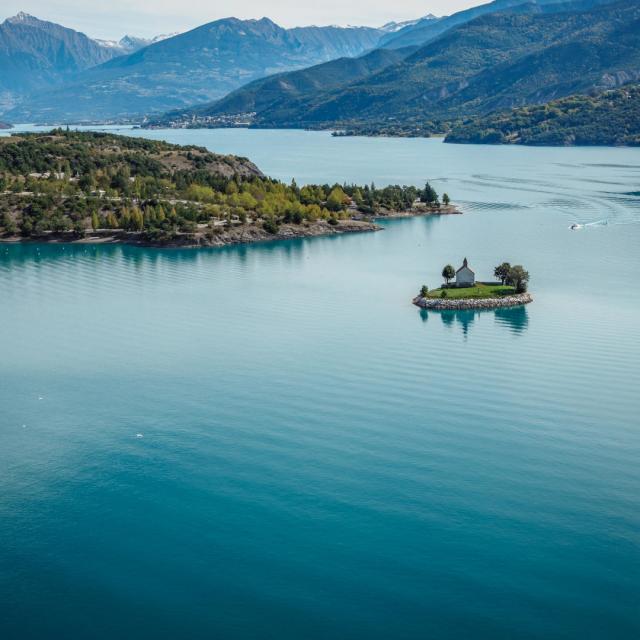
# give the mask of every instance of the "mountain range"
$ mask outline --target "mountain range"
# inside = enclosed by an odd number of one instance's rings
[[[337,127],[359,123],[386,123],[393,121],[410,128],[426,119],[449,119],[527,104],[536,104],[572,94],[615,87],[640,78],[640,0],[572,0],[561,2],[542,0],[513,6],[510,0],[498,0],[499,11],[476,16],[433,37],[421,46],[377,50],[357,60],[339,60],[305,70],[256,81],[211,104],[167,116],[162,122],[230,118],[234,112],[251,113],[254,126],[273,127]],[[437,26],[449,18],[433,22]]]
[[[640,0],[498,0],[441,18],[430,15],[415,21],[389,23],[380,28],[317,26],[284,29],[266,17],[258,20],[220,19],[179,35],[161,36],[151,41],[128,36],[117,42],[93,40],[73,30],[21,14],[0,24],[0,114],[4,121],[66,123],[121,121],[143,122],[147,126],[239,126],[329,128],[355,132],[418,135],[445,131],[464,122],[515,107],[540,104],[572,95],[599,92],[640,80]]]
[[[116,56],[130,54],[143,48],[175,36],[180,34],[176,33],[169,34],[163,34],[150,38],[145,38],[127,35],[119,40],[112,40],[94,39],[94,41],[100,45],[113,51]]]
[[[40,121],[73,122],[131,118],[219,98],[248,82],[274,73],[306,67],[343,56],[357,56],[376,46],[385,31],[364,27],[304,27],[284,29],[267,18],[256,20],[229,18],[207,24],[185,33],[160,40],[126,55],[118,55],[125,43],[109,46],[92,41],[84,35],[59,27],[56,33],[68,49],[67,43],[82,42],[89,52],[81,59],[76,55],[64,69],[57,64],[41,65],[51,71],[43,91],[32,91],[40,83],[34,82],[25,87],[27,93],[15,107],[6,113],[6,117],[14,121]],[[36,22],[46,32],[55,26],[29,18],[31,32],[36,30]],[[16,19],[5,22],[11,29],[15,27]]]
[[[94,40],[81,33],[51,22],[41,20],[22,12],[0,23],[0,112],[14,106],[30,93],[54,86],[66,85],[78,73],[101,64],[119,56],[131,53],[170,36],[160,36],[149,40],[127,35],[119,41]]]
[[[423,45],[452,28],[466,23],[481,16],[497,12],[528,13],[560,12],[566,9],[570,10],[587,9],[598,4],[605,4],[613,0],[582,0],[578,2],[570,0],[493,0],[493,1],[461,11],[446,17],[438,18],[432,15],[427,16],[423,19],[408,23],[401,29],[382,37],[378,46],[385,48],[403,48],[409,46]]]

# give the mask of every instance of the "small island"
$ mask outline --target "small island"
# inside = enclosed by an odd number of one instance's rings
[[[435,290],[430,290],[425,284],[421,289],[420,294],[413,299],[413,304],[423,309],[436,310],[453,310],[490,309],[519,306],[532,302],[533,298],[528,291],[529,273],[520,265],[512,265],[506,261],[494,268],[494,275],[500,282],[481,282],[476,280],[475,272],[469,267],[468,260],[465,258],[461,267],[456,271],[452,265],[447,265],[443,268],[442,275],[445,281],[443,285]]]
[[[179,146],[159,141],[101,133],[56,129],[46,133],[22,133],[0,138],[0,242],[123,243],[159,247],[208,247],[381,230],[378,219],[458,213],[445,192],[441,198],[428,182],[423,189],[399,185],[313,184],[299,187],[294,180],[289,185],[266,176],[247,158],[215,154],[199,146]]]

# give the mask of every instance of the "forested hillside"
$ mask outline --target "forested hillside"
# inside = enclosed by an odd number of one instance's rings
[[[573,96],[541,105],[520,108],[475,119],[471,119],[456,127],[446,138],[446,142],[457,143],[492,144],[555,145],[640,145],[640,86],[632,85],[593,96]]]

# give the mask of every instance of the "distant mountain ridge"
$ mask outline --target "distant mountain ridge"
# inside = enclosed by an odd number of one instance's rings
[[[93,40],[101,46],[110,49],[117,55],[125,55],[129,54],[156,43],[178,35],[178,32],[170,34],[165,34],[159,35],[153,38],[145,38],[126,35],[118,41],[95,39]]]
[[[416,48],[398,50],[377,49],[358,58],[345,57],[297,71],[273,75],[255,81],[231,93],[212,105],[206,104],[200,107],[170,112],[155,120],[148,122],[148,126],[160,126],[164,124],[180,124],[188,126],[192,120],[195,126],[201,125],[208,117],[213,124],[221,122],[215,118],[225,114],[241,114],[244,119],[248,113],[261,113],[274,110],[286,111],[290,110],[294,112],[300,102],[320,91],[335,89],[400,62]]]
[[[227,17],[145,47],[128,55],[102,60],[103,64],[77,70],[67,83],[33,95],[4,116],[14,121],[71,122],[128,118],[217,99],[252,80],[279,72],[302,68],[344,56],[354,57],[375,48],[382,34],[378,29],[363,27],[303,27],[284,29],[267,18],[256,20],[242,20]],[[103,57],[107,57],[103,49],[98,49]]]
[[[449,119],[527,104],[534,104],[577,93],[614,87],[640,78],[640,1],[609,2],[603,0],[575,0],[571,2],[551,3],[541,12],[539,3],[529,3],[530,13],[520,11],[486,14],[455,27],[420,48],[407,49],[401,60],[346,82],[343,76],[339,82],[325,81],[325,85],[294,94],[293,90],[301,75],[284,74],[261,85],[248,85],[221,101],[199,109],[199,113],[218,116],[229,115],[236,105],[254,106],[253,125],[268,127],[338,127],[355,123],[417,123],[430,118]],[[307,75],[328,70],[306,70]]]
[[[409,46],[420,46],[426,44],[452,28],[465,24],[481,16],[501,12],[521,13],[530,14],[538,12],[562,12],[566,8],[570,10],[587,10],[597,5],[610,3],[615,0],[549,0],[494,0],[435,20],[430,16],[406,25],[403,29],[389,34],[381,39],[379,46],[385,48],[403,48]]]
[[[42,21],[25,13],[19,14],[0,23],[0,109],[15,103],[25,93],[61,82],[75,73],[100,64],[112,58],[115,54],[83,34],[50,22]]]
[[[442,19],[432,14],[429,14],[421,18],[399,22],[392,21],[380,27],[380,30],[386,34],[395,34],[402,30],[420,23],[424,23],[435,20],[439,20]],[[380,40],[382,45],[384,40]]]

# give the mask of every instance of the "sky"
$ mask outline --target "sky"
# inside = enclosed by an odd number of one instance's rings
[[[295,0],[0,0],[0,21],[21,11],[83,32],[94,38],[117,39],[126,34],[145,37],[184,31],[214,20],[231,16],[246,19],[266,16],[285,27],[314,24],[323,25],[331,24],[380,26],[386,22],[414,19],[430,13],[437,15],[447,15],[468,7],[485,3],[489,0],[353,0],[323,0],[312,2]]]

